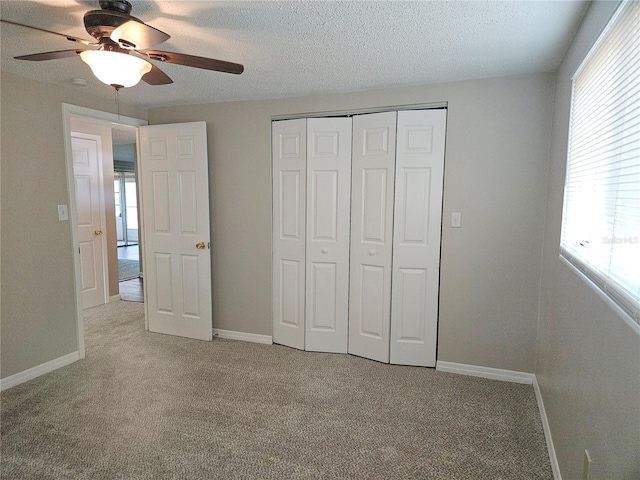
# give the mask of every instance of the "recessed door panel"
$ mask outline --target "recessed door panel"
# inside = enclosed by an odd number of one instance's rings
[[[278,157],[273,158],[299,160],[301,156],[301,145],[304,134],[301,132],[287,132],[278,134],[279,142],[275,142],[273,143],[279,145],[279,150],[277,151]],[[300,121],[293,121],[300,123]]]
[[[360,278],[361,282],[360,289],[361,295],[360,310],[361,314],[360,323],[361,329],[360,334],[369,336],[377,340],[382,340],[384,333],[385,318],[384,311],[385,295],[390,292],[385,292],[385,268],[380,266],[370,265],[361,265]]]
[[[402,244],[419,244],[428,245],[430,201],[430,168],[403,168],[400,175],[398,186],[403,195],[398,208],[400,215],[397,221],[401,223],[399,229],[400,235],[398,241]]]
[[[173,286],[172,257],[171,253],[155,252],[154,270],[151,276],[155,284],[155,291],[157,296],[156,311],[162,313],[167,313],[172,314],[174,309],[173,307],[174,291]]]
[[[300,214],[302,201],[300,197],[301,179],[301,173],[299,169],[292,171],[280,171],[280,194],[279,198],[280,218],[280,240],[302,241],[301,235]]]
[[[272,276],[272,299],[273,317],[272,337],[274,342],[300,349],[305,349],[305,297],[306,197],[306,154],[306,119],[298,119],[272,122],[273,202],[273,222],[272,239],[273,253]]]
[[[297,260],[280,259],[280,270],[279,274],[280,282],[280,286],[274,286],[279,295],[279,308],[277,310],[281,316],[276,321],[281,325],[296,328],[303,328],[301,313],[299,303],[304,294],[301,290],[305,283],[300,279],[301,266],[301,262]]]
[[[95,266],[96,262],[96,254],[93,240],[88,242],[79,242],[80,258],[80,263],[86,267],[81,269],[81,286],[83,294],[94,290],[98,287],[97,283],[97,274]]]
[[[312,227],[312,237],[313,241],[324,241],[337,242],[338,218],[338,171],[326,170],[328,171],[312,171],[312,202],[310,210],[311,216],[309,219]]]
[[[376,155],[389,155],[389,139],[391,130],[394,131],[392,137],[395,138],[395,128],[395,124],[390,124],[386,126],[366,128],[363,129],[362,154],[363,157],[368,157]],[[394,112],[391,113],[395,116]]]
[[[192,171],[178,171],[179,200],[180,224],[180,231],[182,235],[197,235],[198,231],[197,220],[197,193],[196,172]]]
[[[180,135],[176,137],[177,155],[177,160],[194,160],[196,153],[196,137],[193,135]]]
[[[424,343],[424,332],[426,316],[427,271],[424,269],[418,269],[402,268],[398,270],[398,276],[394,285],[398,290],[397,295],[400,300],[397,315],[397,342],[403,342]]]
[[[75,186],[77,198],[84,199],[84,203],[77,206],[77,218],[79,227],[92,227],[94,219],[93,213],[96,207],[92,204],[96,195],[95,192],[92,192],[91,177],[87,175],[75,175]]]
[[[148,139],[149,152],[148,153],[150,160],[164,161],[168,159],[168,139],[164,137],[153,137]]]
[[[199,287],[200,280],[199,269],[199,259],[197,255],[181,255],[181,260],[182,278],[183,282],[182,287],[182,315],[196,318],[200,318],[200,303],[199,294],[201,289]]]
[[[306,265],[307,278],[306,297],[306,315],[305,350],[343,353],[347,353],[348,331],[349,272],[349,256],[351,172],[351,130],[352,122],[350,118],[315,118],[307,120],[307,191],[309,192],[307,206]]]
[[[337,280],[337,265],[334,263],[311,263],[309,291],[309,311],[312,315],[307,318],[310,330],[314,331],[335,332],[337,319],[336,316]]]
[[[362,189],[363,193],[361,214],[362,222],[362,242],[379,243],[385,243],[387,218],[389,212],[387,202],[387,183],[388,169],[375,168],[364,168],[362,171]]]
[[[169,234],[171,230],[170,198],[169,191],[169,176],[167,171],[155,171],[151,173],[152,189],[152,208],[153,230],[156,234]]]
[[[396,129],[396,111],[377,114],[359,115],[353,118],[352,201],[351,223],[352,227],[350,263],[349,339],[349,353],[384,362],[389,362],[389,346],[392,238]]]
[[[446,110],[398,111],[398,148],[396,162],[396,190],[392,290],[390,363],[425,366],[436,366],[436,340],[438,316],[440,246],[442,210],[442,195],[446,117]]]
[[[339,154],[339,139],[341,131],[313,131],[311,135],[312,141],[312,158],[318,158],[323,157],[336,158]],[[329,119],[322,119],[315,123],[323,122]]]

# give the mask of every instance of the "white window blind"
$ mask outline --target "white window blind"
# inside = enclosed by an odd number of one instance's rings
[[[583,272],[601,289],[640,324],[640,1],[628,1],[622,4],[606,29],[573,78],[571,116],[561,242],[561,255]]]

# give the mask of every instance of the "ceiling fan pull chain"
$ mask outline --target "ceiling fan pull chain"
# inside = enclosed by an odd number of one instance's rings
[[[118,120],[120,120],[120,112],[119,93],[119,88],[114,88],[115,92],[115,102],[117,106],[117,110]]]

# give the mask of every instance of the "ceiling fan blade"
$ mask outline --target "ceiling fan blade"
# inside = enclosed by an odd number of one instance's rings
[[[153,50],[140,53],[148,55],[151,59],[169,63],[192,67],[235,74],[241,74],[244,70],[243,65],[235,63],[203,57],[171,52]]]
[[[41,61],[59,59],[73,57],[88,49],[74,49],[70,50],[64,50],[47,52],[13,57],[16,59],[22,60],[37,61]]]
[[[152,69],[142,77],[143,81],[150,85],[165,85],[173,83],[172,79],[156,66],[152,64]]]
[[[169,39],[171,36],[163,32],[142,22],[134,20],[129,20],[113,30],[109,38],[124,47],[134,48],[139,50],[143,50],[159,44]]]
[[[97,44],[97,43],[87,40],[72,36],[40,28],[11,21],[0,19],[0,22],[22,27],[27,28],[34,30],[52,34],[64,37],[68,40],[85,45],[92,46]]]

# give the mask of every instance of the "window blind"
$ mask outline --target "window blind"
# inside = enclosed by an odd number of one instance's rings
[[[628,1],[623,3],[573,78],[571,113],[561,241],[561,255],[576,266],[636,321],[640,324],[640,1]]]

